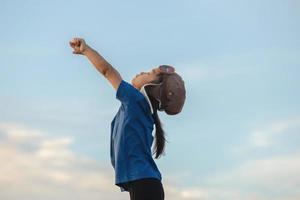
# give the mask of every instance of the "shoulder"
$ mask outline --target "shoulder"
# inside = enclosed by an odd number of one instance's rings
[[[122,79],[117,89],[116,94],[116,98],[122,102],[123,103],[127,103],[134,102],[140,100],[144,98],[144,95],[137,89],[131,84],[126,81]]]

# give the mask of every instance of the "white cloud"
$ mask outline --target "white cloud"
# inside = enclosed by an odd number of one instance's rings
[[[296,127],[300,128],[300,118],[294,118],[290,119],[281,121],[275,121],[269,124],[264,128],[253,131],[250,136],[250,142],[253,146],[262,147],[267,147],[276,144],[276,137],[281,134],[285,134],[289,129]]]
[[[213,177],[210,177],[210,184],[223,188],[228,187],[234,188],[238,188],[241,194],[248,196],[247,194],[251,195],[256,195],[263,199],[285,199],[289,196],[293,199],[300,198],[300,193],[298,189],[300,181],[300,153],[296,153],[291,155],[276,156],[265,158],[248,160],[235,168],[228,171],[217,174]]]
[[[13,200],[22,198],[23,199],[82,199],[127,199],[128,194],[119,192],[119,188],[114,185],[114,178],[113,169],[108,166],[104,166],[93,160],[76,154],[68,146],[73,143],[73,138],[68,137],[54,138],[50,137],[44,132],[28,128],[28,127],[13,123],[0,123],[0,133],[1,137],[0,144],[0,161],[1,165],[0,176],[0,189],[1,187],[0,199]]]
[[[114,178],[113,169],[110,164],[102,165],[98,162],[91,159],[74,153],[68,146],[74,142],[73,138],[63,136],[59,138],[50,137],[47,133],[27,127],[27,126],[14,123],[0,123],[0,161],[1,165],[0,176],[0,189],[1,187],[0,199],[10,200],[25,199],[31,200],[44,199],[48,200],[52,199],[63,200],[67,199],[82,200],[84,199],[129,200],[129,193],[120,191],[118,187],[114,185]],[[166,198],[176,200],[194,198],[197,194],[190,194],[189,190],[175,184],[174,182],[176,178],[168,177],[164,183],[164,187]]]
[[[287,138],[291,138],[292,134],[296,134],[299,133],[300,127],[300,117],[295,117],[278,121],[273,121],[262,126],[251,132],[250,133],[245,142],[234,147],[233,151],[235,155],[239,155],[238,159],[242,159],[239,165],[227,171],[217,173],[214,177],[210,177],[210,184],[221,186],[229,186],[237,188],[244,194],[250,191],[255,193],[260,196],[261,199],[300,199],[300,194],[298,188],[300,181],[300,152],[289,151],[289,153],[281,151],[273,151],[281,147],[287,149],[282,140],[283,137]],[[258,158],[254,158],[252,154],[254,151],[256,156],[259,155]]]
[[[273,121],[251,132],[246,142],[235,147],[235,152],[242,157],[237,157],[241,163],[228,169],[218,171],[213,175],[208,175],[206,179],[201,180],[202,185],[196,184],[192,187],[184,187],[176,193],[182,199],[223,200],[236,199],[275,200],[293,200],[300,199],[300,193],[298,189],[300,181],[300,152],[293,151],[288,153],[280,152],[280,154],[272,153],[268,154],[268,152],[282,144],[279,137],[289,137],[293,134],[299,133],[300,119],[298,117],[279,121]],[[251,154],[259,149],[264,152],[257,159]]]
[[[112,166],[101,165],[100,163],[86,157],[75,154],[68,146],[74,142],[70,137],[53,138],[41,131],[36,130],[17,124],[5,123],[0,123],[0,161],[1,165],[0,176],[0,189],[1,187],[0,199],[12,200],[23,199],[28,200],[47,199],[69,199],[80,200],[86,199],[129,200],[129,195],[127,192],[121,193],[118,187],[114,186],[114,176]],[[295,200],[300,198],[300,194],[297,189],[300,181],[300,152],[295,154],[269,157],[260,159],[248,159],[241,164],[227,171],[221,171],[204,179],[201,184],[195,184],[188,186],[179,180],[181,176],[180,172],[175,176],[164,174],[164,178],[163,182],[165,193],[165,199],[180,200],[233,200],[231,199],[256,200]],[[295,123],[293,120],[288,123],[284,123],[273,129],[279,131],[285,130],[285,127]],[[193,183],[193,179],[191,179],[189,185]]]
[[[294,117],[292,118],[272,121],[261,126],[248,133],[245,139],[245,141],[239,144],[232,147],[231,151],[236,155],[243,156],[252,152],[261,150],[262,151],[267,152],[268,148],[269,150],[280,147],[284,147],[283,144],[282,138],[289,138],[295,134],[299,133],[300,129],[300,117]]]
[[[300,199],[300,193],[298,189],[300,181],[300,152],[294,154],[277,156],[258,159],[249,159],[230,169],[218,172],[214,175],[211,175],[201,181],[203,184],[195,184],[192,186],[184,186],[184,183],[172,183],[167,186],[168,199],[197,200],[230,200],[234,199],[239,200],[286,200],[296,200]],[[189,184],[190,185],[195,181],[191,177]]]
[[[185,189],[181,191],[181,196],[185,199],[206,199],[210,196],[209,195],[208,191],[205,190],[201,188],[187,188],[189,189]]]
[[[4,135],[10,140],[16,142],[31,141],[29,140],[36,139],[41,139],[44,137],[42,133],[40,131],[28,128],[24,128],[22,125],[15,123],[2,123],[4,122],[0,123],[0,132]]]

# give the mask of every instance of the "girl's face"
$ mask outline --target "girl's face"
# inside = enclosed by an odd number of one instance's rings
[[[149,83],[154,82],[152,81],[157,81],[159,79],[160,69],[158,68],[154,68],[148,72],[142,72],[136,75],[131,81],[132,85],[137,89],[140,90],[143,85]]]

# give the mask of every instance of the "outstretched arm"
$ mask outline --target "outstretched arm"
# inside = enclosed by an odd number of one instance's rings
[[[110,64],[96,51],[90,47],[85,43],[84,39],[78,38],[74,38],[72,39],[74,40],[70,41],[70,45],[73,49],[73,54],[78,54],[85,55],[98,71],[111,83],[113,87],[117,90],[122,78],[118,71]]]

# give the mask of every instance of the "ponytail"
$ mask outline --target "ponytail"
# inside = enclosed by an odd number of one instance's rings
[[[166,139],[165,137],[165,133],[162,127],[162,125],[158,115],[158,110],[159,102],[156,100],[150,95],[149,94],[149,98],[151,102],[153,108],[153,112],[154,112],[152,116],[153,116],[155,125],[155,141],[153,154],[155,154],[155,158],[158,159],[164,152]]]
[[[157,109],[154,109],[154,114],[153,114],[155,125],[156,132],[155,133],[155,140],[154,153],[156,154],[155,157],[156,159],[160,157],[164,152],[165,146],[165,141],[166,141],[165,137],[165,133],[163,129],[162,128],[160,120],[158,116]]]

